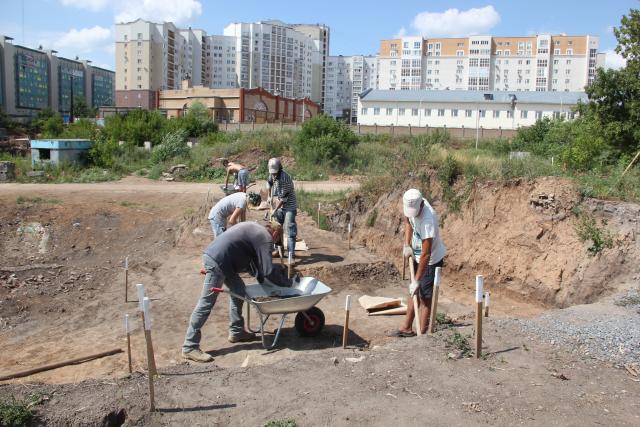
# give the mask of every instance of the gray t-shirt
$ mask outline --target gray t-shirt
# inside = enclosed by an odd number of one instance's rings
[[[256,276],[259,283],[263,283],[264,277],[268,277],[273,282],[272,270],[273,272],[272,258],[273,240],[268,230],[262,225],[252,222],[243,222],[232,227],[217,237],[206,249],[204,253],[210,256],[218,265],[225,275],[243,272],[249,272]],[[287,286],[287,284],[274,282],[276,285]]]
[[[223,198],[213,206],[208,217],[209,220],[216,220],[226,222],[226,219],[233,213],[236,208],[246,208],[246,194],[243,192],[239,192],[227,196]]]

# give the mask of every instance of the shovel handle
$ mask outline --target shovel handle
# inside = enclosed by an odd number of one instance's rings
[[[414,320],[416,331],[417,336],[423,335],[420,327],[419,312],[418,298],[416,294],[412,295],[412,300],[414,308]],[[412,257],[409,261],[410,278],[412,283],[415,281],[415,270],[413,258]]]

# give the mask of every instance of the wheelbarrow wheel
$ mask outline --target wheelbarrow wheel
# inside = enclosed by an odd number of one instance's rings
[[[295,322],[295,327],[299,334],[304,337],[310,337],[317,336],[323,328],[325,323],[325,317],[323,311],[316,307],[313,307],[305,312],[309,319],[301,312],[296,315]]]

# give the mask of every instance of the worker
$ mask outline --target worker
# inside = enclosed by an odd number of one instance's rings
[[[296,218],[297,204],[293,180],[283,169],[281,162],[278,158],[271,158],[268,162],[268,167],[269,175],[267,179],[267,187],[269,190],[269,197],[267,201],[271,208],[273,202],[272,197],[276,197],[276,205],[273,211],[272,218],[281,224],[288,237],[287,243],[289,252],[292,258],[295,258],[295,248],[297,232]]]
[[[250,177],[249,174],[249,169],[239,163],[231,162],[227,159],[222,159],[222,165],[226,170],[226,174],[224,188],[227,189],[230,174],[233,174],[235,177],[235,182],[237,182],[238,190],[241,192],[245,193],[248,186]]]
[[[386,334],[389,336],[408,337],[417,335],[412,329],[414,315],[418,315],[421,333],[425,334],[428,328],[435,273],[436,268],[443,266],[446,249],[440,236],[438,217],[433,208],[417,189],[410,189],[403,194],[403,212],[405,217],[403,257],[410,258],[409,262],[414,263],[415,276],[410,285],[410,296],[418,295],[419,314],[415,314],[413,304],[407,304],[407,310],[403,325],[400,329]]]
[[[286,274],[273,266],[271,253],[274,243],[279,243],[282,228],[276,223],[270,223],[265,226],[252,222],[244,222],[231,228],[208,245],[203,255],[203,263],[206,274],[201,295],[198,302],[191,315],[182,350],[182,356],[187,359],[199,362],[211,362],[214,358],[200,349],[201,331],[215,304],[218,295],[211,290],[225,285],[230,291],[240,296],[245,296],[245,284],[238,274],[242,272],[251,272],[260,284],[267,280],[278,286],[290,286]],[[254,339],[255,335],[245,331],[242,313],[243,299],[232,297],[235,301],[230,307],[230,319],[228,340],[232,343]]]
[[[213,206],[209,213],[208,218],[211,224],[215,238],[221,234],[228,228],[240,222],[244,222],[246,218],[247,199],[252,206],[259,206],[261,202],[261,198],[259,194],[251,192],[248,195],[242,192],[238,192],[224,197]]]

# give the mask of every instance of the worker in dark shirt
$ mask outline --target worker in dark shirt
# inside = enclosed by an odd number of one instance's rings
[[[206,273],[202,294],[191,316],[182,350],[182,356],[187,359],[202,362],[209,362],[213,360],[212,356],[200,350],[201,330],[216,302],[217,294],[210,289],[220,287],[224,283],[231,292],[241,296],[245,295],[245,284],[239,276],[240,272],[251,272],[260,284],[266,279],[279,286],[289,286],[286,276],[275,270],[272,263],[272,253],[274,242],[279,245],[282,234],[281,225],[271,223],[265,226],[252,222],[245,222],[236,225],[220,235],[207,247],[203,255],[203,262]],[[243,299],[231,297],[234,301],[230,306],[229,342],[250,341],[255,335],[245,331],[242,313]]]

